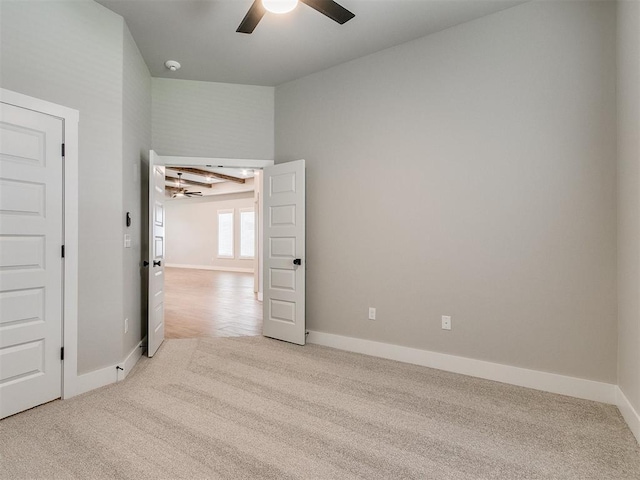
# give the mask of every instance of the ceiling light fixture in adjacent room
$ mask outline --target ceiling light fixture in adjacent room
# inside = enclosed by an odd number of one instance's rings
[[[295,9],[298,3],[298,0],[262,0],[263,7],[268,11],[272,13],[281,14],[290,12]]]
[[[165,67],[173,72],[174,72],[181,68],[181,64],[179,62],[171,60],[169,60],[165,62]]]

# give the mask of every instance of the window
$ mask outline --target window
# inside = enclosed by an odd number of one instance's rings
[[[234,210],[218,210],[218,258],[234,258]]]
[[[240,258],[254,258],[255,252],[255,213],[253,209],[240,209]]]

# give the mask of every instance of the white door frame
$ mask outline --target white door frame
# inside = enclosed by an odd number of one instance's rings
[[[262,169],[265,167],[274,165],[274,160],[246,159],[203,157],[173,156],[169,156],[157,155],[158,165],[167,166],[205,166],[231,168]]]
[[[63,137],[65,148],[63,182],[63,243],[65,247],[65,258],[63,264],[63,305],[62,320],[64,353],[62,387],[62,399],[69,398],[77,394],[78,382],[77,364],[78,346],[78,314],[77,310],[78,300],[78,133],[79,111],[5,89],[0,88],[0,102],[61,118],[64,126]]]

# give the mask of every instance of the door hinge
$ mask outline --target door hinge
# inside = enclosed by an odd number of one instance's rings
[[[65,157],[65,146],[64,142],[61,146],[61,151],[62,157]]]
[[[61,247],[61,257],[64,258],[65,258],[65,247],[63,244]]]
[[[62,360],[64,360],[64,347],[61,347],[60,358]]]

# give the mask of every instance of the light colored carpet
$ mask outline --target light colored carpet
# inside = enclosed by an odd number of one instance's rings
[[[640,448],[615,407],[311,345],[300,347],[260,337],[168,340],[153,360],[143,358],[125,381],[70,400],[54,402],[0,421],[0,478],[111,478],[134,479],[197,478],[249,479],[412,479],[640,479]]]

